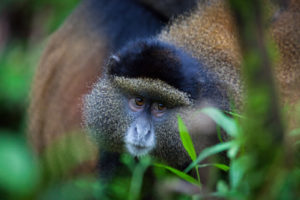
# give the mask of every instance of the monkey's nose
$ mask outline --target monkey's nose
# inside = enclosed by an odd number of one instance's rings
[[[147,141],[150,138],[151,134],[151,128],[148,124],[148,126],[142,125],[137,124],[134,129],[134,133],[135,131],[134,135],[138,138],[136,139],[142,140],[140,139],[145,140]]]

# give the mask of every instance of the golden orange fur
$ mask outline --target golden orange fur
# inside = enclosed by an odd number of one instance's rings
[[[214,0],[207,4],[199,4],[198,8],[190,15],[179,18],[159,35],[160,39],[176,45],[184,49],[207,66],[211,70],[223,81],[226,88],[231,94],[237,108],[241,108],[243,101],[243,83],[241,75],[241,56],[238,41],[238,34],[229,9],[224,1]],[[271,16],[275,16],[271,25],[267,30],[271,35],[279,51],[279,57],[276,64],[276,79],[282,104],[291,106],[290,111],[300,102],[300,10],[299,1],[293,0],[287,8],[282,11],[275,11],[276,6],[272,5],[268,11]],[[289,129],[295,128],[296,112],[289,117]]]
[[[276,77],[278,81],[278,85],[280,92],[280,96],[284,105],[287,105],[291,108],[288,108],[288,123],[289,129],[297,128],[296,127],[298,123],[298,127],[300,123],[299,108],[300,110],[300,2],[296,0],[290,2],[291,3],[287,10],[283,11],[273,24],[271,28],[272,35],[278,47],[279,51],[279,60],[276,66]]]
[[[83,137],[81,126],[81,114],[82,96],[88,92],[90,86],[98,77],[101,73],[101,67],[107,54],[106,40],[93,33],[83,15],[81,18],[71,16],[65,23],[51,38],[43,55],[40,63],[37,69],[32,86],[31,101],[29,111],[29,139],[37,153],[42,155],[47,153],[44,151],[66,134],[80,135],[82,139],[82,145],[96,154],[96,150],[87,138]],[[53,160],[53,164],[59,165],[60,162],[57,154],[57,160]]]

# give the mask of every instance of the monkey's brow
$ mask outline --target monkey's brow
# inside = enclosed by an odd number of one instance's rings
[[[188,94],[175,88],[164,82],[160,80],[156,80],[147,78],[130,78],[119,76],[114,76],[112,80],[115,85],[119,88],[128,92],[130,92],[138,94],[147,94],[147,96],[154,97],[154,99],[159,99],[164,102],[166,102],[171,106],[188,106],[192,104],[192,102],[189,97]]]

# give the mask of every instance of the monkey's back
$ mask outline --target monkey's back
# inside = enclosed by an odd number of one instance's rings
[[[164,30],[159,36],[161,40],[175,44],[175,45],[184,49],[201,62],[213,73],[217,76],[226,90],[229,89],[230,96],[235,98],[231,100],[234,101],[238,107],[242,104],[242,91],[243,85],[240,79],[240,73],[241,57],[237,37],[236,29],[229,11],[225,4],[221,1],[213,1],[208,4],[199,4],[197,9],[191,14],[178,19],[169,27]]]
[[[282,103],[289,106],[288,111],[288,123],[289,129],[296,128],[297,123],[299,126],[300,118],[299,114],[300,104],[300,1],[292,0],[288,8],[280,13],[272,25],[271,30],[272,35],[275,41],[279,51],[279,57],[276,61],[276,67],[275,71],[276,77],[278,81],[278,87],[280,91],[280,96],[282,100]]]
[[[164,29],[159,36],[161,40],[169,42],[178,46],[184,49],[201,62],[218,77],[223,84],[225,89],[234,101],[237,108],[242,108],[244,101],[243,97],[244,89],[243,77],[241,75],[241,63],[242,65],[241,50],[239,47],[238,34],[230,10],[224,1],[214,0],[209,3],[199,4],[197,9],[193,13],[178,19],[170,26]],[[266,30],[275,42],[278,49],[278,59],[276,60],[274,73],[281,100],[281,103],[291,105],[293,108],[300,99],[300,1],[294,0],[285,9],[279,10],[277,5],[269,4],[270,7],[268,11],[270,16],[274,16],[274,20],[270,19],[271,24],[268,28],[266,25]]]
[[[149,37],[159,32],[163,24],[160,18],[142,6],[131,0],[122,1],[116,0],[85,0],[79,6],[64,23],[61,28],[52,35],[44,52],[37,70],[32,84],[31,101],[29,111],[29,139],[37,153],[46,157],[46,160],[53,160],[53,164],[60,167],[60,163],[66,162],[64,157],[72,155],[76,157],[75,160],[83,160],[88,158],[76,154],[76,149],[84,149],[93,158],[97,158],[97,151],[93,144],[86,138],[86,134],[83,134],[81,126],[82,120],[82,107],[83,95],[87,93],[91,88],[93,84],[101,75],[106,58],[115,50],[121,47],[127,42],[136,38],[145,37]],[[54,152],[55,146],[60,144],[63,139],[67,143],[61,145],[61,152]],[[80,147],[76,146],[78,140],[80,140]]]

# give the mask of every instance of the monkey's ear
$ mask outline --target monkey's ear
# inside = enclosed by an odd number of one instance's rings
[[[118,63],[120,62],[120,57],[117,55],[114,55],[110,56],[110,61],[112,61]]]
[[[106,71],[110,74],[111,74],[111,70],[113,67],[114,66],[119,64],[120,62],[120,57],[117,55],[115,54],[110,56],[106,65],[107,70],[109,71]]]

